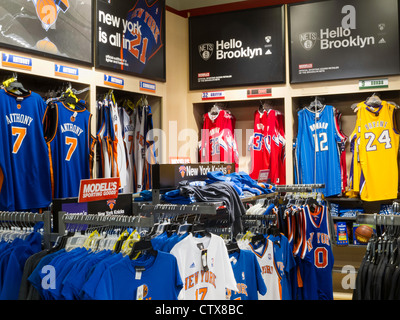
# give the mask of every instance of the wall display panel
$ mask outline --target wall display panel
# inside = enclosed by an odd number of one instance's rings
[[[92,64],[93,60],[92,56],[92,16],[93,12],[92,7],[92,0],[75,0],[71,1],[63,0],[18,0],[8,1],[4,0],[0,2],[0,46],[36,53],[42,55],[64,60],[70,60],[84,64]]]
[[[97,26],[96,65],[98,67],[160,81],[165,81],[165,0],[97,0]]]
[[[261,8],[195,17],[189,19],[190,80],[190,86],[191,90],[273,83],[283,83],[285,79],[284,26],[284,6]]]
[[[291,83],[295,83],[317,81],[400,74],[398,0],[331,0],[289,5],[288,12],[289,25],[290,69]]]

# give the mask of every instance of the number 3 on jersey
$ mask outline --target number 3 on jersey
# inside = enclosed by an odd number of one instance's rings
[[[78,143],[77,138],[70,137],[66,136],[65,139],[65,144],[70,146],[69,147],[65,160],[67,161],[70,161],[73,154],[76,149]]]

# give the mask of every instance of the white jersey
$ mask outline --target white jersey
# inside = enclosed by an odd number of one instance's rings
[[[261,274],[267,288],[267,293],[263,295],[258,294],[259,300],[282,300],[282,292],[279,273],[277,271],[277,267],[275,262],[274,255],[273,245],[272,240],[266,239],[264,244],[257,248],[250,242],[246,242],[244,245],[240,245],[240,248],[252,251],[256,256],[261,269]]]
[[[174,246],[170,253],[174,255],[177,259],[179,271],[183,282],[183,288],[180,293],[179,299],[184,300],[226,300],[226,288],[234,291],[238,291],[237,285],[224,241],[221,237],[213,234],[209,237],[196,238],[190,233],[186,238],[182,240]],[[201,246],[208,251],[204,260],[207,262],[207,268],[203,268]]]
[[[114,177],[120,177],[120,188],[124,188],[126,186],[127,174],[127,163],[124,143],[122,135],[122,128],[119,115],[118,108],[117,104],[110,100],[108,101],[110,109],[111,122],[114,134],[113,149],[114,152],[113,157],[114,162],[113,163],[114,168],[113,169],[113,173]]]
[[[123,138],[124,142],[127,161],[126,178],[126,185],[122,192],[125,193],[134,193],[133,183],[134,185],[134,157],[133,159],[134,153],[134,123],[133,110],[131,114],[123,108],[121,108],[121,120],[123,127]]]
[[[144,134],[145,128],[145,108],[139,107],[136,112],[135,127],[134,147],[135,151],[135,163],[136,177],[137,191],[135,192],[140,192],[144,190],[143,185],[143,174],[145,162],[145,132]]]

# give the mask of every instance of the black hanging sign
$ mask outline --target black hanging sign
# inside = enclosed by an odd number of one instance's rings
[[[189,20],[190,79],[190,89],[195,90],[237,86],[276,83],[283,83],[285,79],[284,25],[284,6],[276,6],[239,11],[192,17]]]
[[[291,83],[344,79],[400,74],[399,45],[398,0],[331,0],[289,5],[289,25],[290,67]]]

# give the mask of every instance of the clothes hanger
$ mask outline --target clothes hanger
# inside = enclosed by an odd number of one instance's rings
[[[28,91],[30,90],[25,89],[21,82],[18,82],[17,79],[18,75],[15,73],[13,73],[13,76],[3,82],[3,86],[5,87],[7,91],[14,93],[12,94],[21,95],[25,95],[30,92]]]
[[[129,257],[131,260],[135,257],[136,257],[138,252],[147,253],[148,253],[154,256],[157,256],[158,252],[154,248],[152,244],[151,239],[147,237],[142,237],[141,239],[133,244],[133,247],[130,254],[129,253]]]
[[[240,252],[240,248],[239,247],[236,240],[235,239],[231,239],[226,245],[227,251],[228,249],[228,254],[230,254],[236,252]]]
[[[272,109],[272,106],[266,101],[264,101],[260,100],[260,104],[259,109],[258,109],[260,113],[263,113],[264,111],[268,111]]]
[[[219,115],[220,110],[221,110],[219,105],[218,104],[214,104],[211,108],[209,112],[210,115],[215,116],[215,117]]]
[[[210,232],[206,230],[205,225],[204,223],[200,221],[200,215],[197,215],[190,229],[190,232],[195,236],[207,237],[211,237],[211,233]]]
[[[309,111],[314,112],[315,112],[319,111],[323,109],[325,105],[324,106],[324,101],[325,99],[321,97],[317,96],[315,96],[314,100],[310,102],[309,106],[306,107]]]
[[[375,106],[373,107],[380,106],[382,102],[382,101],[379,96],[379,94],[373,93],[371,96],[366,99],[365,103],[370,106]]]

